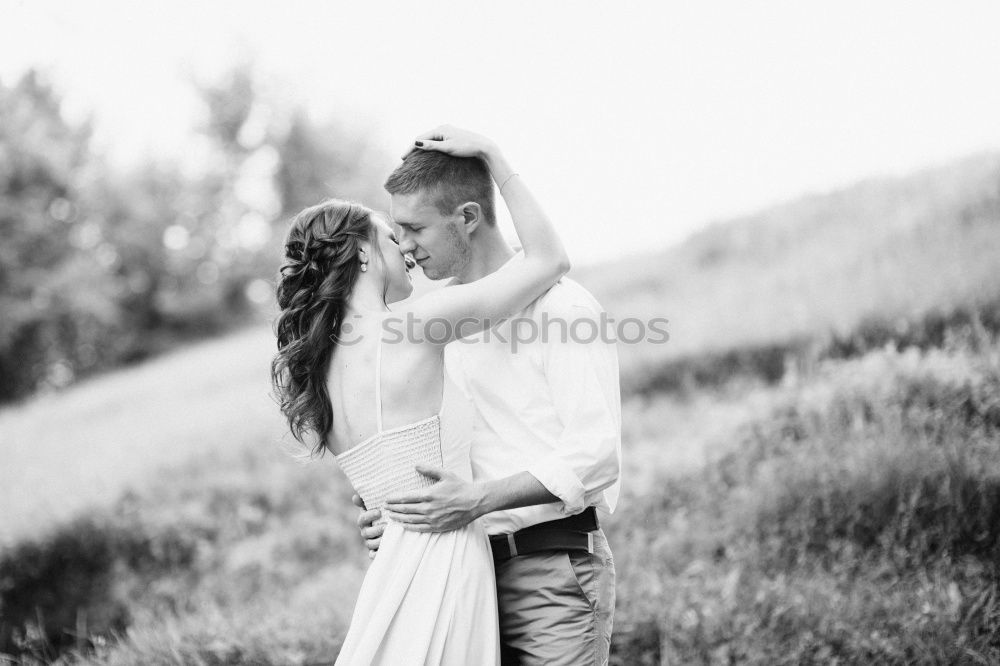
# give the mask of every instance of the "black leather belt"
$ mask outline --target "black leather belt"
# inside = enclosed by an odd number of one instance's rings
[[[588,507],[583,512],[566,518],[535,524],[509,534],[491,535],[490,540],[494,561],[501,562],[517,556],[548,550],[577,550],[593,552],[593,538],[591,533],[599,528],[595,507]]]

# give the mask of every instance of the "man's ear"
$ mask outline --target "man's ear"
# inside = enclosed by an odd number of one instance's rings
[[[463,225],[467,234],[471,234],[477,229],[479,225],[485,223],[485,220],[481,206],[475,202],[466,202],[459,207],[463,218]]]

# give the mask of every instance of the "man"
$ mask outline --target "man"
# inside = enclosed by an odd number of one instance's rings
[[[601,336],[602,307],[576,282],[565,278],[519,314],[481,333],[448,345],[444,359],[449,377],[467,394],[473,406],[473,439],[470,451],[474,484],[441,470],[417,468],[437,482],[425,491],[389,498],[386,510],[409,529],[440,531],[455,529],[481,517],[493,547],[504,664],[605,664],[608,659],[615,595],[613,558],[596,513],[614,511],[620,489],[620,401],[617,350]],[[497,228],[492,180],[482,161],[421,150],[421,140],[385,182],[402,252],[410,253],[430,279],[453,278],[451,284],[467,283],[493,272],[516,254]],[[383,527],[373,525],[380,512],[364,511],[357,520],[370,550],[377,550]],[[446,139],[451,128],[444,127],[419,138],[427,141]]]

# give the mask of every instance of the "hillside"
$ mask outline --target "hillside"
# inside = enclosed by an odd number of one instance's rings
[[[915,321],[928,309],[997,298],[1000,286],[1000,155],[986,154],[898,179],[871,179],[837,192],[814,195],[734,220],[717,223],[674,248],[612,264],[580,270],[574,275],[619,319],[630,316],[669,317],[671,340],[664,346],[621,346],[623,387],[640,374],[638,364],[683,356],[705,358],[706,351],[754,343],[780,343],[794,335],[852,330],[860,319],[873,313]],[[207,451],[231,450],[267,431],[276,440],[283,426],[267,394],[266,368],[273,342],[269,331],[257,328],[160,357],[140,366],[85,381],[74,389],[0,410],[0,449],[11,464],[0,467],[0,498],[11,513],[0,525],[0,542],[29,526],[68,516],[90,502],[104,502],[116,496],[124,482],[143,484],[144,471]],[[434,287],[419,275],[415,285],[421,293]]]
[[[799,335],[851,330],[866,314],[912,318],[934,308],[992,297],[1000,290],[1000,156],[991,152],[898,178],[869,179],[842,190],[809,196],[733,220],[717,222],[674,248],[579,270],[574,277],[590,289],[615,318],[661,316],[669,319],[670,342],[664,346],[628,347],[621,351],[626,368],[641,360],[787,339]]]
[[[869,327],[849,325],[873,313],[890,316],[889,340],[826,356],[807,372],[787,374],[780,383],[751,381],[719,392],[698,381],[682,400],[661,382],[623,396],[624,488],[619,510],[605,521],[618,573],[613,663],[915,663],[922,654],[932,663],[991,663],[1000,657],[1000,591],[995,573],[1000,507],[996,438],[1000,428],[1000,303],[995,275],[1000,261],[1000,157],[986,156],[899,180],[871,182],[711,227],[675,249],[577,276],[618,318],[650,312],[672,318],[674,339],[663,348],[623,347],[623,388],[637,375],[636,350],[656,357],[683,354],[708,363],[728,381],[740,373],[715,361],[711,350],[762,342],[781,348],[787,336],[845,327],[849,340],[872,338]],[[0,652],[50,661],[75,652],[86,663],[330,663],[339,646],[367,560],[354,524],[349,487],[330,457],[303,466],[268,392],[267,365],[274,348],[271,330],[261,326],[192,347],[0,410],[0,504],[7,510],[0,520]],[[964,307],[972,314],[938,320],[920,313],[943,306]],[[653,370],[670,380],[673,369],[658,364]],[[968,321],[987,322],[962,338]]]
[[[277,458],[293,448],[284,432],[281,415],[269,396],[268,365],[274,338],[267,328],[255,328],[169,353],[148,362],[88,379],[62,392],[33,398],[24,404],[0,409],[0,451],[6,463],[0,466],[0,504],[5,510],[0,525],[0,545],[4,545],[51,523],[58,522],[93,505],[104,505],[118,498],[126,488],[144,488],[161,468],[195,458],[210,466],[212,458],[252,448],[270,449]]]

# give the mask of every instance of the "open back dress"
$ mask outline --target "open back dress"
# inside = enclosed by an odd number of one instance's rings
[[[355,607],[351,623],[336,663],[340,665],[386,664],[394,666],[444,664],[442,665],[500,664],[498,617],[493,562],[488,538],[478,520],[454,531],[434,533],[405,530],[401,524],[383,517],[378,521],[386,525],[377,554],[366,574]],[[463,397],[445,375],[441,409],[437,414],[403,426],[384,430],[382,424],[381,383],[381,341],[376,343],[375,386],[376,434],[334,457],[368,508],[384,510],[387,497],[433,485],[433,481],[415,472],[416,464],[442,468],[470,481],[469,433],[456,424],[462,423]]]

